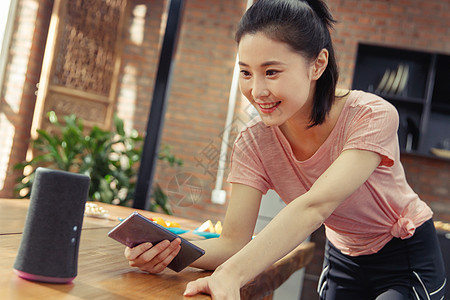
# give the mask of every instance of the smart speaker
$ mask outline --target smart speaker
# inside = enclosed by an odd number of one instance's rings
[[[90,183],[90,178],[85,175],[39,167],[36,170],[31,192],[30,202],[22,238],[14,266],[14,271],[21,277],[29,280],[56,283],[69,283],[77,276],[78,253],[84,210]]]

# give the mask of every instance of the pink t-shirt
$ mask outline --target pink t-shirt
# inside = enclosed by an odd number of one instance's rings
[[[345,254],[355,256],[376,253],[393,237],[405,239],[412,236],[416,228],[432,217],[432,211],[408,185],[400,159],[397,131],[399,121],[396,109],[389,103],[378,96],[360,91],[351,91],[336,124],[329,136],[312,157],[303,161],[297,161],[287,140],[279,128],[266,126],[258,117],[252,121],[241,131],[234,145],[231,160],[231,170],[228,178],[228,182],[248,185],[266,193],[268,189],[274,189],[287,205],[308,190],[316,180],[345,149],[362,149],[376,152],[382,156],[382,161],[366,182],[344,201],[325,222],[326,235],[330,242]]]

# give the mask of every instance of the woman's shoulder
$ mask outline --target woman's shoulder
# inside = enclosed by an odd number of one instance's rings
[[[244,123],[240,130],[240,135],[258,135],[269,132],[271,131],[270,126],[265,125],[263,121],[261,120],[260,116],[255,116],[257,117],[254,117],[250,120]]]
[[[236,139],[236,143],[240,143],[260,145],[274,138],[275,133],[274,128],[268,126],[263,122],[259,116],[253,118],[242,126]]]
[[[396,130],[399,122],[399,115],[397,109],[389,102],[383,98],[375,94],[362,91],[356,90],[352,91],[346,104],[348,107],[346,122],[349,126],[358,126],[358,124],[365,124],[370,119],[372,123],[376,123],[382,126],[392,128]]]
[[[390,115],[394,117],[399,114],[394,105],[389,102],[380,96],[372,93],[358,90],[353,90],[350,94],[347,103],[349,110],[358,115],[365,114],[386,114]]]
[[[392,104],[385,99],[378,95],[372,93],[359,90],[352,90],[349,95],[349,100],[348,102],[351,107],[359,107],[378,108],[385,107],[386,109],[390,109],[395,108]]]

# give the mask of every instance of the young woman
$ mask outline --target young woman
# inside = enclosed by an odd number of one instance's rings
[[[321,225],[325,224],[327,240],[324,267],[318,289],[321,299],[443,299],[446,280],[440,251],[432,219],[432,211],[407,184],[400,160],[397,137],[398,115],[394,107],[378,96],[360,91],[336,91],[338,73],[329,31],[334,21],[325,4],[319,0],[258,0],[243,16],[236,34],[241,72],[240,90],[259,113],[259,118],[249,123],[236,140],[232,154],[229,180],[232,184],[232,192],[221,238],[196,242],[207,253],[192,266],[215,270],[211,276],[189,283],[184,294],[208,293],[215,299],[239,299],[239,288],[293,249]],[[151,273],[161,272],[178,252],[180,242],[178,238],[171,243],[166,240],[157,245],[143,244],[131,249],[126,247],[125,254],[131,265]],[[273,188],[288,205],[252,240],[252,236],[262,195]]]

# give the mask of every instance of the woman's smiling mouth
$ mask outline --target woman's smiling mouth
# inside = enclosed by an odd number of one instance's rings
[[[277,101],[279,102],[265,103],[257,103],[261,111],[261,112],[266,113],[272,113],[281,103],[281,101]]]

